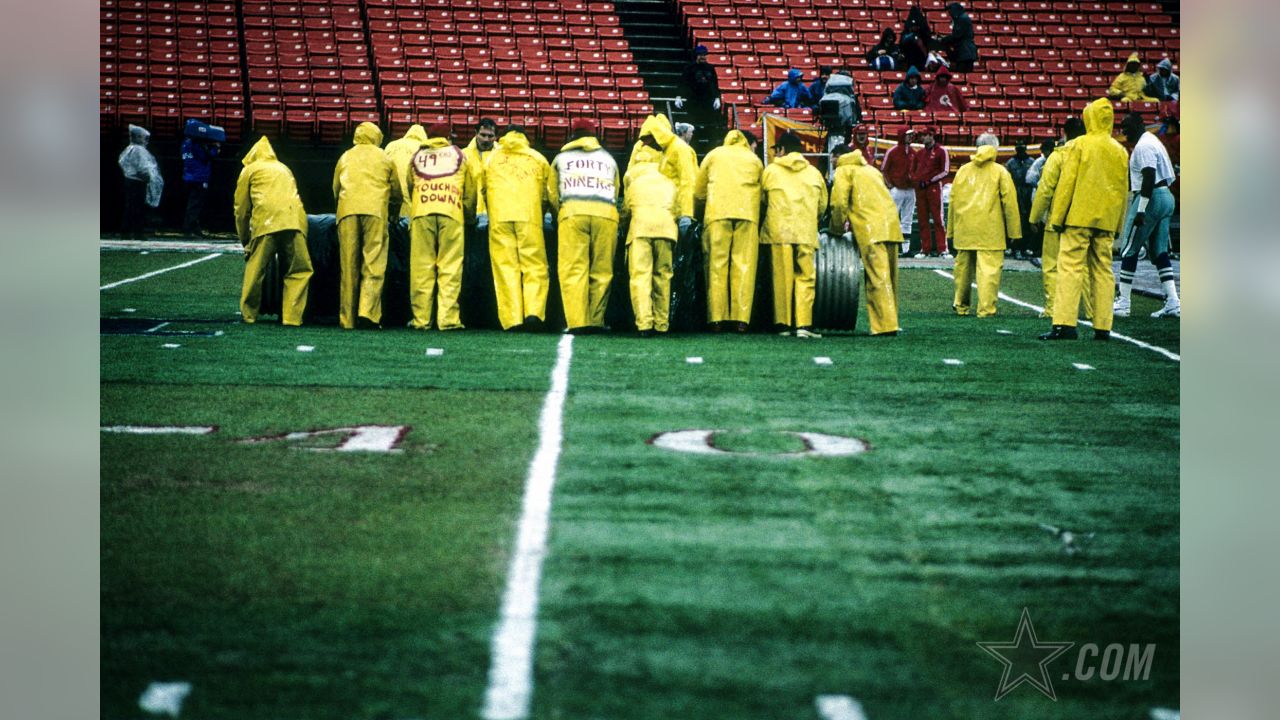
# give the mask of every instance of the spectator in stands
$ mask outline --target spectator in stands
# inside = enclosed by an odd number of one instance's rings
[[[690,115],[700,124],[707,125],[707,120],[721,109],[721,97],[716,69],[706,60],[709,53],[707,46],[699,45],[694,50],[694,61],[689,64],[684,71],[683,80],[689,94],[688,102]],[[677,102],[677,109],[683,109],[684,102]]]
[[[949,155],[945,148],[936,143],[933,127],[924,127],[916,132],[924,147],[912,154],[912,179],[916,185],[916,200],[921,247],[915,258],[944,256],[950,259],[942,216],[941,185],[950,173]]]
[[[820,66],[819,71],[819,77],[812,83],[808,87],[808,107],[817,108],[821,99],[825,94],[826,85],[832,73],[832,68],[829,66]]]
[[[1126,222],[1120,236],[1123,242],[1119,278],[1119,295],[1113,307],[1115,317],[1129,316],[1131,294],[1141,249],[1146,247],[1148,259],[1155,265],[1165,294],[1165,305],[1151,317],[1180,317],[1180,302],[1175,274],[1169,254],[1169,225],[1175,209],[1175,201],[1170,189],[1176,180],[1173,163],[1165,147],[1155,135],[1148,132],[1140,113],[1130,112],[1120,126],[1133,149],[1129,161],[1129,190],[1131,194]]]
[[[914,66],[907,69],[905,78],[893,92],[893,102],[895,110],[920,110],[924,108],[926,100],[927,91],[921,84],[920,73]]]
[[[837,70],[827,81],[824,94],[818,103],[819,117],[830,132],[837,135],[847,136],[850,129],[861,122],[862,114],[855,92],[852,78],[843,70]]]
[[[1147,78],[1143,75],[1140,57],[1137,52],[1133,52],[1128,59],[1124,70],[1114,80],[1107,93],[1107,98],[1113,101],[1124,102],[1156,102],[1156,99],[1146,94]]]
[[[595,121],[580,117],[572,124],[572,138],[553,159],[547,181],[547,195],[553,210],[558,212],[558,251],[557,270],[566,321],[570,332],[584,334],[604,331],[605,310],[613,277],[613,263],[618,231],[617,203],[621,189],[621,178],[616,160],[597,140]]]
[[[459,305],[462,286],[465,252],[464,221],[476,202],[476,179],[467,166],[471,161],[452,143],[449,125],[441,123],[430,127],[430,137],[411,158],[404,182],[410,187],[410,238],[409,281],[412,316],[410,327],[421,330],[432,328],[433,309],[439,331],[463,330]]]
[[[951,73],[948,69],[942,68],[936,73],[933,84],[929,87],[926,96],[924,109],[933,112],[963,112],[967,110],[967,103],[963,95],[958,87],[950,83]]]
[[[978,57],[974,36],[973,23],[960,2],[952,2],[947,7],[947,11],[952,20],[951,34],[941,39],[941,43],[947,50],[951,66],[958,72],[967,72],[971,71]]]
[[[853,148],[860,152],[863,156],[869,167],[876,167],[875,152],[869,141],[869,130],[866,125],[860,124],[854,129],[853,138]]]
[[[880,172],[867,164],[860,153],[848,152],[838,157],[835,179],[831,191],[830,230],[836,234],[851,232],[857,244],[864,267],[866,287],[865,292],[870,331],[873,336],[893,336],[899,332],[897,300],[897,249],[903,238],[894,214],[894,206]]]
[[[1008,170],[996,161],[999,141],[995,135],[986,132],[976,140],[977,149],[970,162],[959,168],[951,190],[947,234],[955,253],[953,308],[958,316],[969,315],[972,282],[976,279],[978,294],[978,318],[995,316],[1005,250],[1021,238],[1022,228],[1015,186]]]
[[[156,160],[147,147],[151,133],[144,128],[130,124],[128,128],[130,143],[119,155],[118,162],[125,178],[122,229],[122,236],[129,239],[143,239],[146,220],[146,207],[158,208],[163,189],[163,180]]]
[[[1166,57],[1157,64],[1157,72],[1149,76],[1146,93],[1162,102],[1167,101],[1180,102],[1180,77],[1172,72],[1173,66],[1170,58]]]
[[[808,90],[802,81],[803,73],[798,69],[793,68],[788,71],[787,80],[777,86],[771,94],[764,100],[765,104],[774,105],[786,109],[805,107],[810,104]]]
[[[699,169],[693,197],[703,206],[704,237],[702,242],[706,252],[708,321],[713,332],[731,329],[736,332],[746,333],[751,317],[758,257],[758,240],[762,163],[751,147],[754,137],[743,131],[730,130],[723,145],[712,150],[704,158]]]
[[[693,190],[698,169],[695,151],[674,133],[665,114],[659,114],[648,117],[641,127],[639,139],[633,147],[631,160],[646,146],[662,154],[659,170],[676,184],[679,209],[678,226],[681,238],[687,237],[691,227],[694,210]]]
[[[621,213],[628,221],[627,244],[627,261],[630,277],[630,292],[637,330],[642,337],[647,337],[653,332],[664,333],[668,332],[674,250],[678,234],[676,216],[679,211],[675,184],[658,169],[661,153],[646,146],[633,157],[624,178],[624,202]]]
[[[487,205],[487,191],[486,170],[494,152],[497,135],[497,123],[490,118],[481,118],[475,128],[475,134],[470,143],[462,150],[468,162],[466,166],[471,175],[477,196],[475,213],[476,229],[480,232],[487,232],[489,224]]]
[[[382,293],[388,254],[387,231],[387,212],[393,185],[399,185],[394,176],[394,164],[381,148],[383,134],[376,124],[363,121],[354,132],[354,145],[340,157],[335,168],[332,187],[337,204],[336,214],[339,249],[339,323],[343,329],[354,329],[358,323],[364,327],[380,327],[382,312]]]
[[[818,249],[818,221],[827,210],[828,198],[827,186],[822,175],[802,154],[802,144],[798,136],[789,131],[779,136],[774,147],[775,156],[760,178],[766,208],[759,242],[770,247],[774,327],[783,334],[803,338],[821,337],[812,330],[816,283],[815,255]]]
[[[902,66],[903,59],[900,47],[897,40],[896,32],[892,27],[884,28],[879,42],[868,50],[865,56],[868,65],[874,70],[893,70]]]
[[[904,27],[900,48],[905,68],[913,67],[920,71],[924,71],[928,54],[933,41],[932,33],[927,19],[918,5],[913,5],[910,9]]]
[[[1041,317],[1053,318],[1058,274],[1058,257],[1060,246],[1059,232],[1045,226],[1045,219],[1054,197],[1064,162],[1075,139],[1084,134],[1084,125],[1079,118],[1071,117],[1064,123],[1063,130],[1066,141],[1061,148],[1054,150],[1051,142],[1046,144],[1050,146],[1047,152],[1042,146],[1042,157],[1028,174],[1036,186],[1029,215],[1030,222],[1042,230],[1042,282],[1045,295],[1045,305]],[[1092,317],[1092,297],[1087,292],[1083,297],[1086,316]]]
[[[911,168],[913,152],[910,142],[910,129],[902,126],[898,133],[898,144],[888,150],[883,157],[881,169],[891,197],[897,209],[903,240],[900,257],[910,257],[910,235],[916,200],[916,183],[911,180]]]
[[[183,181],[187,190],[187,202],[184,220],[184,234],[194,237],[203,237],[204,233],[200,226],[200,220],[211,174],[213,161],[220,153],[221,143],[189,135],[184,138],[181,148],[183,164]],[[197,120],[187,120],[188,128],[193,123],[199,126],[205,126]]]
[[[537,332],[544,327],[549,276],[544,235],[544,217],[543,208],[549,164],[545,157],[532,148],[522,126],[510,124],[503,133],[485,171],[489,228],[490,255],[500,323],[504,330],[520,329]]]
[[[408,219],[411,207],[411,187],[408,183],[408,172],[414,155],[427,141],[428,137],[422,125],[416,123],[411,125],[402,138],[389,142],[384,149],[384,153],[392,163],[395,181],[392,187],[392,202],[401,204],[398,217]]]
[[[1015,155],[1004,164],[1012,179],[1016,192],[1018,208],[1021,224],[1021,243],[1015,245],[1012,249],[1014,257],[1020,259],[1030,259],[1034,256],[1028,244],[1031,236],[1028,220],[1028,215],[1031,202],[1031,187],[1026,180],[1028,172],[1034,162],[1033,158],[1028,154],[1026,144],[1020,142],[1015,145]]]
[[[283,279],[283,293],[281,303],[281,321],[283,325],[301,326],[307,302],[309,284],[313,271],[306,240],[307,218],[293,174],[277,157],[268,139],[264,136],[253,146],[242,160],[243,167],[235,188],[233,213],[238,237],[245,249],[245,267],[240,305],[243,321],[250,324],[256,322],[260,309],[263,284],[270,260],[276,257]]]
[[[1083,114],[1086,135],[1078,138],[1067,153],[1046,224],[1061,237],[1058,258],[1059,271],[1051,330],[1039,337],[1045,340],[1076,339],[1080,297],[1085,291],[1093,296],[1094,340],[1109,340],[1113,317],[1114,272],[1112,266],[1112,247],[1116,234],[1123,224],[1128,184],[1128,158],[1123,146],[1113,138],[1113,107],[1105,97],[1089,103]]]

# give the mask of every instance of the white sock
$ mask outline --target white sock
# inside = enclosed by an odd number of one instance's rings
[[[1175,304],[1180,305],[1180,300],[1175,280],[1167,280],[1162,283],[1165,292],[1166,300],[1166,304]]]
[[[1124,301],[1126,304],[1131,301],[1132,283],[1126,283],[1120,282],[1119,287],[1120,299]]]

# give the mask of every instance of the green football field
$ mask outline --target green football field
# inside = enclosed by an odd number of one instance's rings
[[[1125,341],[1040,343],[1049,322],[1008,301],[993,320],[952,315],[950,278],[918,268],[901,273],[902,336],[834,335],[811,341],[767,335],[637,338],[624,333],[573,339],[534,649],[531,717],[545,720],[848,719],[816,706],[819,695],[850,696],[869,718],[1147,718],[1153,707],[1179,707],[1179,360]],[[182,718],[478,718],[489,681],[492,642],[560,336],[471,331],[451,334],[240,324],[236,313],[242,258],[228,254],[101,291],[101,672],[103,718],[139,718],[138,696],[154,680],[192,683]],[[1040,641],[1075,644],[1046,667],[1056,701],[1023,682],[999,699],[1003,664],[976,643],[1013,641],[1025,607]],[[100,255],[103,286],[200,259],[202,254],[111,251]],[[1177,354],[1178,320],[1148,318],[1161,303],[1135,296],[1133,317],[1117,320],[1116,331]],[[1146,679],[1107,676],[1103,659],[1079,654],[1085,646],[1154,646]],[[820,456],[794,433],[818,433],[865,442],[860,455]],[[714,431],[715,452],[682,452],[662,446],[672,431]],[[1006,272],[1004,293],[1040,305],[1039,273]],[[1040,524],[1070,529],[1081,538],[1068,546]]]

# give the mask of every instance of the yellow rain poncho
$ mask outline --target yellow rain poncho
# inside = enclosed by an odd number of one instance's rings
[[[613,275],[613,261],[618,231],[617,203],[621,179],[616,162],[593,136],[576,139],[564,145],[550,166],[546,186],[549,203],[558,213],[558,279],[567,324],[570,329],[602,328]]]
[[[1059,182],[1062,168],[1069,151],[1074,145],[1075,140],[1070,140],[1052,153],[1043,165],[1039,183],[1036,188],[1029,214],[1029,222],[1037,224],[1045,221]],[[1052,317],[1055,300],[1058,274],[1058,255],[1060,247],[1060,234],[1046,226],[1043,231],[1042,254],[1042,283],[1044,291],[1044,309],[1040,317]],[[1086,316],[1092,317],[1092,296],[1086,293],[1083,297]]]
[[[406,184],[406,179],[412,157],[428,139],[425,129],[420,124],[412,124],[402,138],[389,142],[384,149],[384,154],[393,162],[394,174],[397,181],[393,189],[393,199],[400,202],[400,217],[408,218],[410,210],[410,196],[411,186]]]
[[[1133,52],[1126,61],[1126,69],[1119,74],[1108,89],[1107,96],[1113,100],[1123,102],[1158,102],[1158,99],[1146,95],[1147,77],[1142,71],[1139,53]],[[1138,63],[1137,71],[1132,72],[1127,71],[1130,63]]]
[[[903,239],[897,208],[880,171],[866,163],[864,155],[855,149],[841,156],[837,163],[831,194],[831,229],[834,234],[843,234],[846,222],[857,243],[864,267],[866,300],[871,335],[896,333],[899,329],[897,297],[897,248]]]
[[[954,308],[958,315],[968,315],[972,285],[976,276],[978,288],[978,318],[996,315],[1004,252],[1010,241],[1021,239],[1021,225],[1016,189],[1008,170],[996,161],[997,149],[990,145],[982,145],[975,153],[971,161],[959,169],[951,189],[948,221],[946,225],[949,244],[956,252]]]
[[[1050,210],[1049,227],[1056,231],[1062,228],[1058,258],[1058,282],[1054,306],[1053,325],[1074,327],[1077,323],[1081,294],[1088,293],[1092,298],[1095,330],[1110,331],[1112,323],[1112,299],[1114,291],[1114,276],[1111,257],[1114,238],[1121,228],[1126,208],[1128,184],[1128,153],[1113,137],[1114,114],[1112,104],[1104,98],[1092,102],[1082,114],[1087,134],[1076,139],[1066,156]]]
[[[751,150],[745,136],[735,129],[727,134],[723,145],[714,149],[703,159],[694,188],[695,202],[704,205],[703,246],[707,264],[708,321],[714,324],[732,320],[741,330],[750,322],[758,258],[758,224],[760,208],[760,180],[763,168],[761,161]]]
[[[542,220],[549,164],[543,156],[531,148],[525,134],[512,131],[503,136],[488,161],[485,177],[489,220],[490,253],[500,322],[504,329],[514,328],[531,319],[544,321],[549,279]]]
[[[637,330],[665,332],[669,329],[670,289],[673,272],[673,251],[678,232],[676,220],[679,210],[675,184],[658,169],[660,157],[656,151],[647,148],[633,157],[625,178],[625,199],[623,214],[631,220],[626,240],[630,278],[630,293]]]
[[[307,219],[292,172],[277,157],[268,139],[262,136],[242,160],[243,167],[234,193],[234,215],[238,237],[245,248],[246,264],[240,304],[243,320],[248,323],[256,322],[261,302],[262,285],[270,259],[277,256],[284,280],[281,320],[284,325],[301,325],[306,303],[312,268],[306,242]]]
[[[826,211],[828,196],[824,177],[799,152],[793,152],[775,158],[762,173],[761,185],[767,207],[759,242],[770,245],[775,324],[805,328],[812,325],[813,306],[816,295],[816,274],[815,257],[818,245],[817,231],[819,217]]]
[[[359,317],[375,325],[380,324],[382,312],[381,301],[387,261],[387,213],[393,187],[400,185],[394,174],[394,163],[380,147],[383,136],[381,131],[374,123],[363,122],[354,131],[354,146],[339,158],[333,178],[333,192],[337,202],[337,233],[339,244],[339,324],[346,329],[355,328],[357,308]]]
[[[412,157],[404,181],[410,188],[410,263],[409,274],[410,296],[413,318],[410,324],[415,329],[431,328],[434,309],[440,330],[462,329],[458,300],[461,291],[464,254],[463,222],[466,214],[475,204],[474,181],[462,152],[445,137],[430,138]]]
[[[666,116],[660,114],[648,117],[641,126],[640,137],[651,136],[662,150],[662,157],[659,164],[660,171],[675,183],[677,190],[677,200],[679,207],[678,217],[692,217],[694,210],[694,185],[698,170],[696,155],[688,145],[675,134]],[[637,141],[633,148],[630,162],[634,160],[638,152],[647,146],[641,141]]]

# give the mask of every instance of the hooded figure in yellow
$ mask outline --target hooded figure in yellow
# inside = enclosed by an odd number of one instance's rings
[[[242,316],[246,323],[255,323],[260,307],[263,281],[270,259],[277,256],[283,279],[281,322],[285,325],[301,325],[307,299],[309,283],[313,271],[306,242],[307,219],[292,172],[279,160],[267,138],[262,136],[242,160],[243,167],[234,193],[234,215],[238,237],[245,249],[246,264],[240,304]]]
[[[788,131],[778,139],[776,149],[781,150],[762,174],[761,184],[767,206],[759,242],[770,245],[775,324],[786,327],[785,335],[795,331],[796,337],[818,337],[811,331],[816,283],[815,257],[818,247],[818,219],[827,209],[828,196],[825,178],[800,152],[802,148],[799,137]]]
[[[541,154],[531,148],[522,128],[511,126],[501,138],[485,172],[489,222],[489,243],[499,319],[504,330],[523,325],[527,329],[539,329],[544,322],[549,278],[542,220],[549,164]]]
[[[659,114],[648,117],[642,124],[639,139],[632,149],[631,162],[643,147],[648,147],[661,153],[659,170],[674,182],[677,188],[677,201],[679,206],[678,223],[681,234],[685,233],[691,224],[694,207],[693,190],[698,169],[696,154],[688,144],[675,134],[666,115]]]
[[[1064,123],[1064,133],[1067,139],[1065,144],[1050,154],[1044,164],[1028,216],[1030,223],[1038,225],[1044,224],[1059,182],[1064,162],[1074,144],[1075,139],[1084,134],[1084,125],[1079,118],[1071,117]],[[1045,297],[1044,310],[1040,317],[1053,317],[1058,273],[1057,259],[1060,245],[1060,235],[1052,229],[1045,226],[1043,233],[1042,258],[1042,281]],[[1086,293],[1083,297],[1086,316],[1092,317],[1092,297]]]
[[[721,330],[725,321],[733,322],[735,331],[745,332],[751,316],[758,258],[758,227],[760,204],[762,162],[752,151],[747,137],[742,131],[732,130],[727,134],[723,145],[712,150],[703,159],[694,188],[694,199],[703,206],[703,246],[707,264],[708,319],[714,331]]]
[[[1143,72],[1140,57],[1137,52],[1133,52],[1127,59],[1125,69],[1114,80],[1107,93],[1107,97],[1113,101],[1126,102],[1158,102],[1157,98],[1146,95],[1147,79]]]
[[[622,213],[631,220],[626,241],[630,278],[630,294],[637,329],[643,337],[654,331],[665,333],[669,330],[670,289],[673,272],[673,251],[678,232],[677,221],[679,206],[675,184],[659,170],[660,153],[648,148],[643,148],[632,156],[625,178],[625,200]]]
[[[567,325],[571,332],[588,332],[603,329],[606,306],[613,274],[613,261],[618,231],[617,203],[620,192],[620,173],[612,155],[601,146],[595,136],[596,128],[594,121],[579,119],[572,124],[573,140],[564,146],[552,162],[547,180],[547,194],[550,205],[558,212],[558,277]]]
[[[398,183],[394,176],[394,165],[381,148],[382,132],[374,123],[362,122],[355,130],[353,147],[341,156],[336,166],[333,179],[333,191],[337,204],[337,232],[339,244],[339,324],[348,330],[355,327],[357,306],[361,322],[374,327],[380,324],[382,312],[382,293],[387,262],[387,213],[392,190]]]
[[[475,204],[474,177],[469,173],[463,152],[449,141],[447,126],[433,126],[431,137],[412,157],[404,182],[410,189],[410,263],[409,274],[410,298],[413,315],[410,326],[415,329],[430,329],[434,308],[440,330],[462,329],[458,300],[461,290],[464,253],[464,222],[466,215]]]
[[[1049,213],[1048,227],[1061,235],[1058,262],[1058,280],[1051,331],[1039,337],[1043,339],[1073,339],[1077,337],[1078,310],[1082,293],[1091,293],[1093,300],[1094,339],[1109,340],[1113,317],[1114,272],[1112,266],[1112,244],[1123,223],[1128,192],[1128,157],[1124,147],[1112,137],[1114,118],[1111,102],[1103,98],[1091,103],[1082,113],[1086,134],[1076,139],[1067,153]]]
[[[977,317],[995,316],[1005,250],[1011,242],[1021,239],[1021,223],[1015,186],[1008,170],[996,161],[998,140],[994,135],[985,134],[977,140],[978,148],[971,161],[959,169],[951,189],[947,227],[948,243],[956,252],[954,272],[955,289],[953,306],[957,315],[969,315],[972,283],[976,272],[978,291]]]
[[[898,210],[880,171],[867,163],[864,154],[856,148],[851,148],[837,159],[831,194],[831,210],[830,227],[833,233],[851,232],[857,244],[864,268],[865,292],[871,335],[896,335],[899,330],[897,295],[898,248],[903,238]]]
[[[396,182],[393,186],[393,200],[400,203],[399,217],[408,219],[411,206],[410,196],[411,186],[404,185],[413,155],[426,143],[428,137],[424,127],[413,123],[402,138],[389,142],[383,151],[392,162]]]

